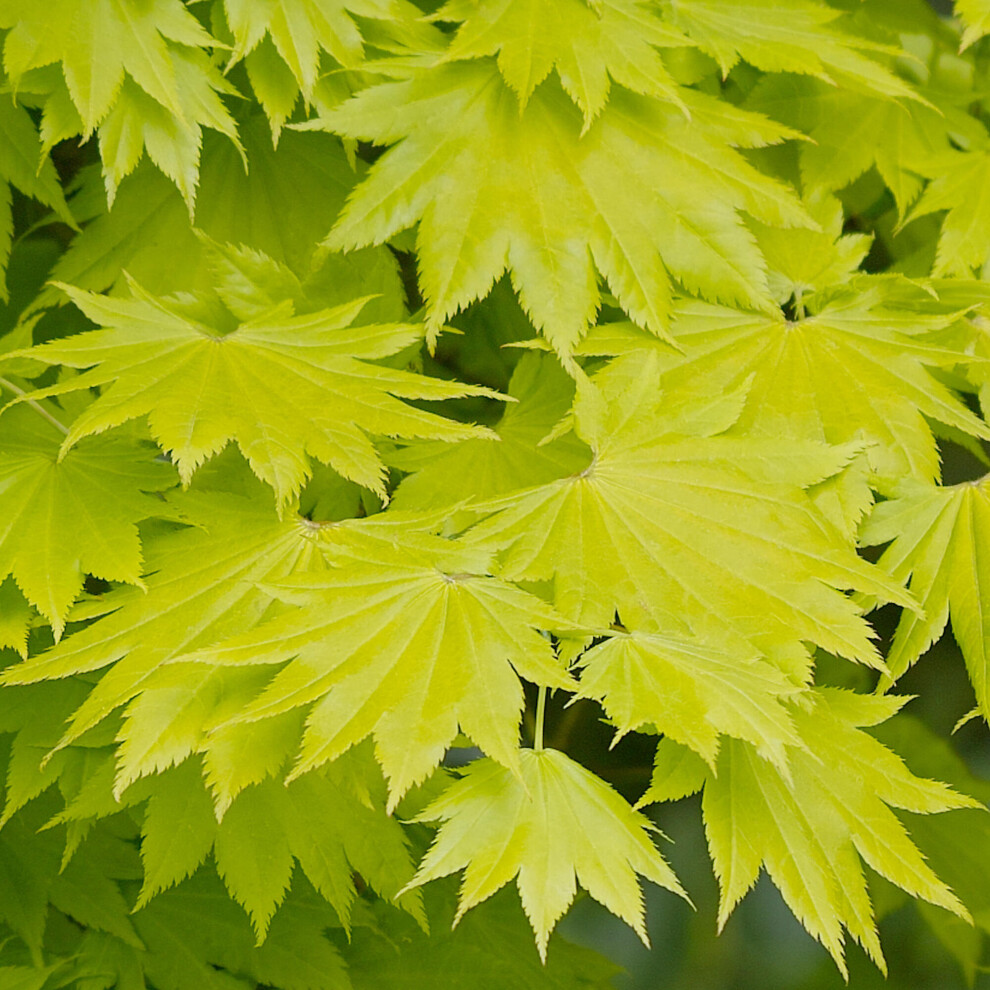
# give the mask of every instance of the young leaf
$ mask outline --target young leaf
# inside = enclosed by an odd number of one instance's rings
[[[142,557],[136,522],[168,511],[162,503],[143,493],[159,492],[175,485],[176,475],[171,465],[153,460],[152,449],[120,437],[99,437],[78,446],[59,459],[59,446],[66,436],[34,408],[21,406],[7,412],[0,421],[0,576],[12,575],[25,596],[51,624],[57,640],[61,636],[69,608],[82,589],[85,574],[142,586]]]
[[[906,699],[859,696],[835,689],[819,689],[803,696],[794,709],[795,724],[806,748],[789,750],[789,775],[757,755],[748,743],[729,738],[722,747],[715,772],[706,771],[703,806],[708,843],[721,891],[719,924],[723,926],[737,903],[754,884],[763,865],[798,919],[827,948],[845,975],[843,926],[881,968],[885,968],[861,861],[914,896],[923,898],[967,919],[969,913],[952,892],[934,874],[888,805],[923,814],[979,805],[972,799],[955,793],[945,785],[913,776],[897,756],[859,728],[889,719]],[[663,794],[663,777],[657,777],[658,790],[645,794],[644,803]]]
[[[324,565],[317,546],[318,529],[299,519],[278,521],[270,501],[252,502],[244,498],[216,493],[197,495],[189,494],[178,500],[182,513],[199,526],[167,535],[147,549],[148,567],[147,592],[134,588],[122,588],[105,596],[108,614],[45,653],[3,671],[3,683],[31,683],[100,669],[114,663],[75,714],[59,745],[64,747],[140,692],[150,674],[172,656],[225,637],[263,620],[271,606],[271,598],[256,588],[257,583],[286,577],[298,568]]]
[[[567,616],[596,628],[609,625],[616,610],[624,624],[658,623],[662,630],[682,634],[686,623],[697,635],[725,643],[740,635],[769,655],[803,639],[870,665],[881,665],[868,628],[851,602],[835,589],[872,587],[899,602],[908,602],[903,591],[841,544],[800,490],[840,471],[846,457],[823,446],[797,447],[786,453],[783,442],[773,444],[778,459],[766,457],[767,445],[754,449],[752,440],[706,435],[700,424],[665,417],[658,368],[648,351],[613,363],[604,396],[591,386],[579,393],[575,408],[576,432],[595,450],[593,465],[577,475],[486,504],[495,514],[470,531],[474,539],[503,546],[500,574],[508,580],[555,580],[555,604]],[[716,406],[717,415],[706,432],[720,432],[733,423],[738,406]]]
[[[480,3],[450,0],[432,16],[436,20],[462,22],[446,54],[447,60],[497,55],[499,70],[524,107],[536,88],[555,68],[563,86],[581,110],[588,126],[607,103],[611,79],[634,92],[679,104],[678,88],[656,50],[691,44],[685,36],[665,22],[642,0],[602,0],[594,4],[581,0],[484,0]]]
[[[966,362],[966,354],[927,340],[925,334],[954,323],[957,314],[931,314],[887,302],[884,282],[857,281],[838,291],[814,314],[800,320],[769,319],[690,301],[678,308],[677,341],[684,349],[685,358],[668,360],[664,382],[670,387],[689,386],[721,391],[748,381],[752,383],[736,431],[766,436],[842,443],[864,439],[871,443],[865,452],[873,470],[888,480],[907,474],[929,481],[938,476],[939,460],[928,418],[980,437],[990,437],[990,429],[928,370]]]
[[[638,874],[687,899],[686,893],[648,836],[654,828],[647,818],[630,808],[612,788],[558,750],[520,750],[521,780],[492,760],[482,759],[469,765],[462,776],[415,818],[419,821],[442,820],[440,831],[409,886],[417,886],[463,869],[465,873],[454,922],[515,877],[524,908],[534,930],[541,957],[545,958],[549,935],[576,895],[576,881],[614,914],[626,921],[648,946]]]
[[[845,88],[863,89],[893,98],[918,98],[912,88],[877,61],[863,54],[867,52],[888,57],[897,54],[897,50],[870,41],[859,35],[838,30],[830,25],[841,16],[839,11],[815,0],[789,0],[782,5],[776,0],[662,0],[662,8],[673,24],[684,31],[718,61],[725,76],[741,58],[763,71],[809,74]]]
[[[409,787],[423,780],[436,766],[460,727],[487,753],[518,774],[518,726],[524,699],[517,673],[538,684],[565,689],[574,687],[549,643],[538,631],[574,628],[540,600],[506,582],[487,576],[490,554],[435,538],[404,546],[398,541],[375,561],[347,563],[317,575],[268,586],[283,601],[300,607],[251,633],[180,659],[223,665],[288,664],[238,717],[252,719],[272,716],[317,701],[309,716],[294,777],[337,756],[372,733],[390,788],[390,812]]]
[[[578,662],[582,668],[579,696],[599,700],[621,736],[646,725],[695,750],[714,768],[722,733],[750,742],[764,757],[786,770],[786,745],[802,745],[782,700],[799,690],[774,667],[754,655],[729,655],[702,644],[649,633],[617,634],[583,654]]]
[[[789,190],[752,168],[735,149],[777,142],[794,133],[697,93],[685,94],[692,120],[676,107],[626,92],[617,92],[583,136],[581,116],[558,84],[549,79],[535,90],[523,110],[493,63],[482,61],[441,66],[410,81],[374,86],[327,115],[321,125],[348,137],[400,144],[386,153],[352,195],[326,244],[337,251],[378,243],[419,221],[417,241],[422,289],[428,305],[428,327],[435,334],[448,316],[486,292],[507,267],[526,310],[562,356],[570,353],[599,306],[596,266],[631,316],[658,336],[667,334],[672,275],[701,295],[765,309],[770,305],[762,259],[739,220],[742,210],[770,224],[789,226],[811,223]],[[709,191],[702,203],[696,194],[700,184]]]
[[[902,581],[910,580],[910,589],[924,609],[924,614],[903,613],[888,655],[888,665],[892,679],[902,675],[941,635],[951,612],[953,632],[963,654],[981,713],[990,721],[990,555],[990,494],[987,477],[978,482],[945,487],[904,484],[897,498],[878,504],[865,525],[861,538],[864,546],[892,541],[877,564]]]
[[[32,393],[32,399],[98,385],[110,386],[73,424],[64,445],[146,414],[155,439],[169,452],[186,484],[198,466],[234,439],[258,476],[273,487],[281,506],[297,495],[310,472],[307,453],[334,467],[339,473],[385,496],[385,469],[367,433],[457,439],[478,435],[481,431],[408,406],[395,397],[440,399],[466,395],[495,395],[488,389],[446,382],[371,364],[418,341],[422,330],[414,326],[351,327],[365,300],[297,317],[289,300],[245,323],[217,309],[208,297],[154,297],[132,282],[132,298],[112,299],[64,286],[73,301],[102,329],[35,347],[29,353],[43,361],[83,368],[97,366],[68,382]]]

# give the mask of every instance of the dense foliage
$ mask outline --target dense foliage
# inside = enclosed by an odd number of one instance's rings
[[[795,916],[846,974],[847,935],[885,972],[876,915],[912,898],[970,980],[979,969],[990,924],[990,786],[971,774],[941,728],[901,711],[909,697],[898,680],[930,664],[925,691],[955,677],[951,656],[924,657],[950,628],[972,687],[949,719],[985,750],[990,696],[990,39],[989,0],[959,0],[953,21],[916,0],[262,0],[0,0],[0,390],[0,752],[6,783],[0,832],[0,988],[247,990],[607,988],[615,966],[553,932],[577,896],[594,899],[648,941],[643,881],[691,902],[658,834],[671,803],[694,795],[721,896],[711,939],[765,871]]]

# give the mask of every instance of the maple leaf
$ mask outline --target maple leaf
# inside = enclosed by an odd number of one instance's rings
[[[169,56],[170,43],[193,47],[211,47],[215,42],[180,0],[151,0],[136,7],[123,0],[56,0],[42,8],[30,0],[1,0],[0,5],[0,26],[11,29],[4,42],[4,66],[15,90],[22,75],[31,69],[60,61],[72,100],[82,117],[87,137],[110,110],[127,73],[143,90],[180,119],[183,115],[178,85]]]
[[[324,565],[317,547],[319,529],[298,518],[279,520],[265,498],[253,502],[243,497],[214,493],[190,493],[177,500],[183,516],[196,524],[145,545],[148,571],[147,591],[128,586],[106,594],[103,606],[106,615],[48,651],[3,671],[4,684],[25,684],[92,671],[114,664],[75,713],[57,746],[65,747],[140,692],[149,675],[169,658],[201,643],[223,638],[265,619],[272,598],[257,589],[256,583],[283,578],[298,568]]]
[[[404,541],[396,532],[395,543],[367,548],[372,559],[346,561],[324,573],[268,586],[279,599],[298,608],[251,633],[177,659],[227,666],[288,663],[255,700],[237,713],[238,720],[265,718],[317,701],[308,716],[299,759],[290,779],[334,758],[369,735],[374,735],[377,755],[390,783],[390,812],[404,793],[434,769],[461,728],[486,752],[518,774],[518,724],[525,700],[517,673],[540,685],[568,689],[574,686],[541,630],[574,628],[538,598],[488,575],[490,553],[432,537]]]
[[[507,405],[504,414],[494,429],[501,442],[493,443],[485,439],[466,440],[459,443],[425,442],[398,450],[388,456],[388,463],[410,473],[399,485],[390,504],[397,509],[428,511],[444,501],[449,504],[493,497],[547,482],[585,469],[591,453],[572,433],[547,443],[542,442],[568,410],[574,397],[574,383],[551,355],[527,354],[520,360],[509,383],[508,394],[519,401]]]
[[[794,133],[696,92],[683,94],[692,119],[674,106],[619,90],[583,136],[581,116],[559,85],[549,79],[535,89],[523,111],[492,60],[444,65],[405,81],[374,86],[328,114],[316,124],[351,138],[400,143],[382,156],[352,195],[326,243],[336,251],[379,243],[418,221],[417,250],[429,330],[434,335],[448,316],[486,292],[507,267],[525,310],[563,356],[569,353],[600,305],[596,266],[634,320],[662,337],[667,332],[672,276],[697,293],[764,309],[770,305],[763,262],[740,218],[742,210],[771,225],[813,225],[786,186],[757,172],[735,149],[780,141]]]
[[[899,214],[904,217],[924,186],[921,170],[929,159],[950,147],[946,118],[938,109],[916,101],[892,100],[873,93],[854,92],[811,78],[792,75],[767,75],[760,80],[746,99],[747,108],[766,114],[808,135],[813,140],[802,143],[798,152],[802,180],[806,188],[837,191],[847,186],[874,166],[895,198]]]
[[[575,431],[594,450],[593,464],[579,474],[477,506],[494,514],[468,532],[481,543],[503,546],[499,573],[508,580],[554,580],[555,603],[564,615],[593,627],[609,626],[616,610],[624,624],[658,623],[662,631],[720,637],[723,644],[742,636],[767,654],[803,639],[872,665],[882,664],[854,604],[834,589],[872,587],[902,603],[909,601],[900,588],[845,547],[800,490],[840,471],[849,454],[813,444],[799,445],[786,454],[786,443],[717,436],[738,418],[738,401],[716,401],[714,414],[691,406],[686,420],[665,416],[656,354],[645,350],[613,362],[606,375],[598,375],[602,395],[592,385],[579,390],[575,411]]]
[[[947,487],[904,483],[896,498],[877,505],[863,528],[861,540],[864,546],[891,542],[877,564],[902,581],[910,580],[909,587],[924,609],[924,614],[903,613],[887,657],[891,678],[900,677],[941,635],[951,614],[953,632],[962,652],[981,713],[990,720],[990,574],[987,553],[990,536],[990,483],[985,477],[979,481]]]
[[[202,125],[220,130],[236,142],[236,126],[217,94],[234,92],[201,49],[217,44],[180,0],[149,0],[137,7],[125,0],[57,0],[43,9],[31,0],[4,0],[0,5],[0,27],[11,28],[4,42],[4,65],[14,89],[29,70],[60,62],[65,85],[56,85],[46,101],[43,125],[47,147],[81,132],[85,138],[98,128],[108,194],[111,201],[119,181],[133,169],[145,149],[158,166],[178,185],[190,207],[194,200]]]
[[[679,103],[678,89],[656,49],[690,45],[689,39],[666,23],[648,5],[637,0],[603,0],[594,4],[581,0],[484,0],[480,3],[449,0],[432,16],[433,20],[462,22],[444,57],[451,60],[497,55],[499,70],[524,107],[538,85],[556,68],[563,87],[582,111],[587,126],[607,103],[611,79],[635,92]]]
[[[836,689],[821,688],[805,694],[794,707],[795,724],[806,748],[791,748],[788,774],[759,756],[747,742],[726,739],[713,772],[700,759],[671,741],[662,742],[652,786],[640,803],[674,798],[704,787],[703,808],[708,843],[720,887],[719,927],[724,925],[735,906],[756,881],[762,864],[803,926],[826,947],[845,976],[843,925],[881,969],[885,968],[861,860],[905,891],[967,919],[969,914],[953,893],[936,877],[889,806],[924,814],[981,805],[940,783],[915,777],[896,755],[860,728],[889,719],[908,698],[862,696]]]
[[[933,271],[935,275],[971,275],[974,270],[982,267],[990,254],[990,199],[987,195],[984,181],[990,162],[990,143],[984,131],[979,144],[965,151],[949,149],[930,157],[919,166],[931,180],[906,219],[906,223],[932,213],[947,211],[938,240]]]
[[[894,98],[918,98],[912,87],[864,52],[888,57],[900,54],[899,50],[829,26],[841,16],[841,11],[812,0],[695,0],[661,0],[661,8],[670,22],[681,29],[716,60],[726,76],[741,58],[763,71],[809,74],[843,88],[862,89]]]
[[[926,339],[926,335],[955,321],[956,313],[927,313],[919,306],[902,306],[888,296],[888,285],[862,276],[826,295],[823,305],[805,319],[766,318],[688,300],[678,307],[676,340],[684,349],[684,359],[666,358],[664,382],[674,388],[689,382],[696,388],[727,389],[751,379],[747,400],[735,429],[764,436],[822,440],[834,444],[864,439],[871,444],[865,451],[872,470],[890,480],[906,473],[928,481],[938,476],[939,460],[928,418],[980,437],[990,437],[990,431],[928,369],[952,367],[967,360],[966,354]]]
[[[297,317],[289,300],[244,323],[217,305],[216,297],[154,297],[132,282],[132,298],[114,299],[62,286],[79,308],[102,329],[41,345],[25,352],[48,363],[91,369],[67,382],[31,393],[32,399],[107,384],[103,394],[75,420],[65,441],[64,450],[81,438],[146,414],[154,438],[169,452],[186,484],[197,467],[234,438],[258,476],[272,486],[281,505],[296,495],[309,475],[307,453],[334,467],[339,473],[385,496],[384,467],[367,433],[460,439],[484,432],[408,406],[394,397],[439,399],[467,395],[494,395],[491,390],[437,380],[368,363],[399,351],[420,339],[422,329],[413,325],[349,327],[363,306],[364,299]]]
[[[407,889],[465,869],[455,922],[515,877],[524,908],[533,928],[541,957],[545,959],[549,935],[574,898],[578,881],[594,899],[628,923],[648,946],[638,874],[688,899],[677,879],[648,836],[656,827],[633,809],[609,786],[558,750],[520,750],[521,780],[490,759],[477,760],[464,769],[463,775],[416,817],[415,821],[443,821],[438,834]]]
[[[9,183],[28,195],[56,211],[60,219],[74,227],[75,222],[67,205],[52,162],[44,157],[37,131],[26,109],[7,99],[0,101],[0,300],[8,301],[5,274],[12,244],[13,224]]]
[[[647,726],[695,750],[714,768],[722,733],[748,741],[766,758],[786,769],[785,745],[801,745],[790,716],[781,701],[798,690],[780,671],[753,654],[731,655],[701,644],[650,633],[617,634],[584,653],[577,662],[582,669],[580,689],[576,696],[599,700],[618,732],[617,739],[627,732]]]
[[[263,117],[255,114],[240,122],[240,135],[250,167],[246,173],[234,145],[215,134],[205,133],[194,227],[216,241],[255,249],[292,270],[308,289],[317,289],[319,308],[341,304],[359,296],[378,295],[363,312],[377,323],[403,318],[402,290],[391,254],[386,248],[367,249],[344,257],[330,255],[321,263],[313,256],[318,242],[333,223],[357,177],[338,140],[327,134],[286,132],[275,149]],[[150,292],[209,291],[216,283],[208,255],[208,242],[196,237],[187,208],[175,186],[150,163],[144,161],[122,185],[109,211],[100,210],[57,261],[51,277],[83,289],[102,291],[114,287],[117,295],[126,292],[125,270]],[[52,284],[42,290],[29,311],[63,303],[65,295]],[[80,196],[100,200],[94,173],[82,172]]]
[[[141,549],[136,522],[163,512],[163,503],[145,494],[171,488],[177,480],[172,466],[152,460],[151,449],[120,437],[98,437],[73,449],[60,461],[59,448],[66,435],[31,407],[21,405],[0,420],[0,576],[13,575],[19,589],[51,624],[57,640],[62,634],[68,610],[82,589],[85,573],[111,581],[127,582],[143,587]]]
[[[345,68],[357,68],[362,60],[364,44],[357,18],[402,20],[420,15],[416,9],[400,0],[251,0],[223,0],[226,19],[234,38],[233,62],[254,51],[267,34],[298,84],[306,100],[311,100],[319,75],[320,53],[323,49]]]
[[[986,0],[956,0],[954,7],[956,13],[963,18],[965,25],[961,45],[965,49],[990,31],[990,3]]]

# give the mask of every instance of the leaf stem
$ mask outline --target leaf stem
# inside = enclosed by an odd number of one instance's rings
[[[548,690],[545,686],[539,688],[537,704],[534,743],[534,751],[539,752],[543,750],[544,746],[544,727],[546,703]]]
[[[12,392],[27,403],[45,419],[49,422],[65,435],[69,435],[69,429],[43,407],[40,403],[35,400],[30,398],[26,398],[27,392],[5,377],[0,376],[0,387],[7,389]]]

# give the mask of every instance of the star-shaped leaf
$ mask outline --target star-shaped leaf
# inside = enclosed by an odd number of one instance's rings
[[[647,726],[695,750],[714,768],[722,734],[749,741],[763,756],[786,768],[785,745],[800,745],[791,717],[781,701],[798,690],[780,671],[754,654],[730,655],[702,644],[649,633],[617,634],[583,654],[578,662],[582,669],[579,696],[599,700],[620,735]]]
[[[576,433],[594,449],[594,462],[582,473],[478,506],[495,514],[469,531],[477,541],[503,545],[500,574],[510,580],[555,580],[555,604],[565,615],[594,627],[608,626],[617,610],[623,623],[638,629],[643,622],[680,635],[686,630],[724,644],[741,635],[769,655],[803,639],[871,665],[881,663],[858,609],[835,588],[872,588],[902,604],[910,600],[900,587],[855,555],[817,513],[801,489],[839,472],[849,453],[806,442],[789,449],[785,443],[715,435],[732,425],[738,414],[738,402],[715,402],[715,413],[689,405],[690,421],[678,420],[675,407],[665,418],[656,354],[643,351],[612,363],[606,376],[598,375],[602,393],[591,384],[581,389],[575,407]]]
[[[515,877],[524,907],[532,925],[541,956],[545,957],[549,935],[575,896],[577,882],[610,911],[627,922],[648,946],[638,874],[688,899],[686,894],[648,835],[655,827],[627,804],[613,789],[561,752],[552,749],[526,750],[520,752],[521,780],[497,763],[486,759],[469,764],[462,777],[418,815],[416,821],[443,821],[436,840],[422,861],[410,887],[465,869],[456,921]]]
[[[556,68],[563,86],[590,123],[607,103],[611,79],[637,93],[679,102],[678,89],[656,49],[690,45],[684,34],[665,23],[649,5],[636,0],[484,0],[480,3],[463,0],[450,0],[433,16],[434,20],[462,22],[445,56],[448,60],[497,55],[500,72],[525,106],[537,86]]]
[[[884,963],[861,861],[915,897],[923,898],[967,919],[969,914],[953,893],[936,877],[889,806],[923,814],[964,807],[979,807],[979,803],[940,783],[915,777],[897,756],[860,728],[884,721],[899,709],[905,698],[861,696],[830,688],[805,694],[794,709],[795,723],[806,748],[790,750],[789,775],[757,755],[748,743],[732,739],[725,741],[715,772],[671,741],[659,751],[654,783],[641,802],[667,799],[704,787],[703,809],[709,846],[721,891],[719,924],[723,926],[737,903],[756,881],[763,865],[797,918],[827,948],[845,975],[843,926],[883,970]]]
[[[117,589],[104,596],[102,612],[110,612],[50,650],[3,671],[4,684],[31,683],[100,669],[113,664],[74,714],[58,745],[65,747],[116,709],[139,694],[150,675],[170,657],[229,636],[264,620],[272,607],[271,597],[256,588],[259,582],[279,580],[297,569],[324,565],[318,546],[320,528],[298,518],[279,520],[270,501],[213,493],[187,494],[177,500],[182,516],[197,525],[169,534],[145,546],[148,572],[145,590],[129,587]]]
[[[910,580],[910,589],[924,609],[924,614],[903,613],[887,658],[891,676],[897,678],[940,637],[951,614],[953,632],[962,652],[982,715],[990,721],[990,526],[990,479],[984,478],[977,482],[945,487],[905,484],[898,497],[877,505],[864,528],[861,539],[865,546],[893,541],[877,563],[900,581]]]
[[[967,354],[926,340],[926,334],[953,323],[958,314],[927,313],[919,307],[894,305],[886,299],[887,286],[862,276],[837,291],[816,312],[802,320],[771,319],[696,302],[686,302],[678,309],[677,341],[684,350],[684,358],[664,361],[675,366],[664,375],[671,388],[687,384],[719,391],[751,380],[748,397],[736,429],[769,437],[822,440],[834,444],[863,439],[871,445],[865,450],[872,469],[884,478],[909,474],[929,482],[938,475],[939,463],[934,438],[926,417],[980,437],[990,437],[990,429],[928,370],[967,362]]]
[[[133,283],[131,298],[113,299],[65,286],[65,291],[90,319],[105,328],[38,346],[26,352],[42,361],[90,369],[66,383],[31,393],[34,398],[95,386],[107,386],[100,397],[74,421],[64,444],[68,447],[83,437],[147,414],[152,435],[171,455],[186,483],[197,467],[234,438],[258,476],[273,487],[281,505],[297,494],[310,473],[308,454],[384,497],[384,466],[367,434],[462,439],[484,432],[407,405],[394,397],[439,399],[467,395],[492,395],[491,390],[430,378],[369,363],[402,350],[420,339],[423,329],[412,325],[349,327],[365,301],[294,316],[290,300],[247,322],[240,322],[213,297],[154,297]]]
[[[704,50],[716,58],[725,75],[741,59],[766,72],[786,72],[812,75],[845,88],[859,88],[897,98],[917,98],[914,90],[879,61],[863,53],[870,53],[890,61],[899,50],[872,42],[857,34],[845,32],[831,25],[841,17],[839,10],[813,0],[661,0],[661,8],[672,23],[683,30]]]
[[[97,437],[75,447],[61,460],[58,451],[65,434],[39,414],[39,409],[20,405],[0,419],[0,577],[12,576],[25,596],[52,625],[56,638],[61,636],[67,612],[82,589],[85,574],[142,586],[142,553],[136,522],[164,512],[162,503],[146,494],[171,488],[177,480],[173,467],[154,459],[154,450],[121,437]]]
[[[378,161],[352,195],[327,243],[337,251],[380,242],[419,221],[417,245],[422,290],[428,304],[428,327],[435,333],[450,314],[489,291],[493,282],[508,267],[524,308],[561,354],[569,354],[599,306],[597,268],[632,318],[658,335],[666,334],[673,277],[700,294],[765,309],[770,305],[763,261],[739,217],[743,211],[771,225],[814,225],[787,188],[757,171],[734,149],[779,141],[794,133],[696,92],[684,93],[691,119],[678,107],[618,90],[584,135],[581,115],[557,82],[549,79],[536,88],[523,111],[492,60],[447,64],[404,81],[372,87],[328,114],[319,124],[340,134],[380,143],[401,142]]]
[[[568,630],[574,627],[537,598],[508,583],[488,576],[490,552],[462,547],[441,538],[424,536],[414,544],[397,534],[393,544],[382,544],[375,560],[347,561],[325,572],[269,586],[282,601],[301,606],[252,633],[178,659],[223,665],[275,664],[290,660],[252,704],[237,714],[238,719],[266,718],[317,701],[309,716],[295,776],[336,757],[366,737],[374,734],[377,755],[390,782],[390,811],[406,791],[435,768],[461,727],[486,753],[518,773],[517,733],[525,699],[517,673],[545,687],[573,688],[550,643],[538,630]]]

